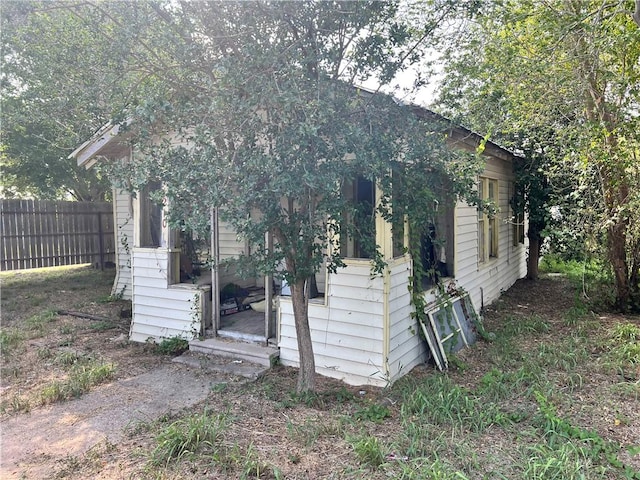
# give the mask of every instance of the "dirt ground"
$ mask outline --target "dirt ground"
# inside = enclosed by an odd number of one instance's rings
[[[257,478],[243,473],[239,466],[249,458],[259,459],[259,465],[278,465],[278,478],[266,468],[259,478],[315,479],[334,478],[389,478],[390,470],[373,470],[359,467],[349,439],[366,431],[391,444],[404,435],[398,390],[351,387],[319,376],[319,393],[308,401],[294,398],[296,370],[277,367],[252,384],[229,383],[219,389],[208,382],[205,397],[186,411],[171,410],[145,422],[130,424],[114,442],[106,436],[95,443],[84,454],[60,453],[39,458],[39,472],[48,472],[45,476],[21,478],[155,478],[160,479],[223,478]],[[20,327],[23,339],[12,344],[3,333],[2,384],[2,421],[21,425],[26,435],[42,427],[37,423],[50,412],[73,411],[73,400],[52,405],[42,403],[42,390],[53,380],[68,376],[68,366],[58,361],[71,351],[75,356],[115,365],[114,373],[106,383],[94,387],[82,397],[92,396],[99,405],[123,383],[172,368],[171,357],[159,355],[153,346],[129,343],[125,337],[128,330],[127,303],[107,298],[113,273],[73,273],[71,284],[62,274],[58,284],[49,277],[33,277],[28,286],[13,278],[2,277],[3,331],[10,334]],[[623,321],[640,326],[640,317],[611,314],[590,314],[577,325],[566,322],[566,313],[575,305],[575,289],[565,278],[548,276],[537,282],[520,281],[484,312],[486,331],[498,330],[505,323],[535,317],[549,326],[548,330],[520,336],[513,353],[515,363],[519,352],[534,352],[570,336],[578,328],[588,329],[594,340],[588,343],[586,361],[563,369],[550,364],[547,373],[560,395],[569,393],[571,402],[558,402],[558,415],[623,446],[640,446],[640,403],[638,385],[640,372],[612,370],[600,362],[604,344],[597,338],[605,338],[612,326]],[[149,458],[157,444],[158,432],[172,421],[189,413],[198,414],[204,411],[224,411],[233,421],[224,440],[238,450],[238,458],[222,470],[211,468],[211,459],[196,458],[161,467],[150,467]],[[497,458],[496,470],[508,473],[515,440],[508,431],[491,427],[478,436],[457,440],[452,430],[442,453],[461,468],[472,459]],[[472,390],[478,386],[480,379],[495,367],[493,360],[495,344],[481,340],[472,348],[463,350],[458,356],[462,368],[454,368],[446,374],[457,384]],[[388,408],[389,416],[380,423],[358,421],[358,412],[375,404]],[[442,375],[427,364],[408,374],[406,385],[416,384],[433,375]],[[91,320],[69,315],[40,315],[57,310],[81,311],[107,320]],[[516,399],[513,410],[533,413],[538,407],[528,398]],[[640,472],[640,454],[621,453],[623,461]],[[136,408],[111,395],[107,403],[121,405],[121,409]],[[616,394],[620,385],[628,385],[630,390]],[[177,387],[169,385],[166,394],[175,393]],[[162,399],[165,394],[157,390],[154,395]],[[516,472],[505,478],[520,478]],[[213,380],[205,374],[204,383]]]
[[[525,336],[517,343],[522,352],[531,352],[543,345],[552,345],[560,340],[570,338],[581,328],[588,331],[593,341],[588,344],[590,360],[570,368],[559,368],[550,364],[547,374],[554,379],[559,391],[575,391],[575,401],[563,406],[559,413],[575,422],[597,432],[602,437],[626,445],[640,445],[640,397],[638,397],[640,377],[640,365],[622,372],[603,364],[607,361],[602,357],[605,345],[602,341],[617,324],[630,323],[640,327],[640,316],[587,312],[585,317],[574,325],[566,321],[567,313],[581,296],[565,277],[549,274],[536,281],[520,280],[487,309],[484,315],[484,324],[488,331],[496,330],[507,320],[513,322],[522,317],[537,316],[551,327],[544,335]],[[486,353],[490,344],[480,341],[471,349],[461,351],[460,356],[467,368],[462,372],[452,372],[454,378],[460,383],[473,388],[484,373],[491,369],[491,362]],[[628,383],[635,386],[636,394],[631,396],[611,395],[616,386]],[[627,457],[631,464],[640,472],[640,454]]]
[[[218,383],[231,381],[225,376],[206,376],[197,371],[175,364],[161,364],[145,373],[99,386],[80,398],[35,409],[25,415],[11,417],[2,421],[2,457],[0,461],[0,478],[40,479],[48,477],[52,471],[52,461],[83,455],[98,444],[115,444],[120,442],[127,429],[164,415],[171,415],[204,401],[213,387]]]
[[[91,450],[120,442],[127,430],[162,417],[170,418],[187,408],[202,402],[216,385],[245,381],[245,376],[253,377],[262,373],[264,367],[243,365],[237,367],[238,374],[234,376],[234,363],[221,358],[219,367],[224,373],[211,374],[173,361],[173,355],[161,355],[155,345],[131,343],[127,340],[131,316],[131,303],[108,296],[114,271],[99,272],[81,266],[49,270],[13,272],[2,276],[3,338],[2,374],[0,419],[2,430],[0,464],[0,478],[37,479],[64,476],[66,459],[81,457]],[[87,368],[111,364],[113,373],[104,381],[90,387],[76,398],[54,401],[42,394],[55,382],[65,382],[74,366]]]
[[[132,343],[128,341],[131,310],[130,302],[109,298],[114,275],[113,269],[102,272],[85,267],[61,267],[48,271],[43,269],[14,272],[2,275],[2,329],[10,340],[4,345],[1,365],[2,375],[0,418],[37,408],[42,404],[41,391],[53,381],[67,376],[70,364],[79,359],[89,359],[96,363],[109,363],[116,366],[110,379],[116,380],[141,374],[171,359],[157,355],[151,345]],[[92,315],[93,319],[56,313],[61,311]],[[17,340],[14,345],[11,341],[15,336]]]

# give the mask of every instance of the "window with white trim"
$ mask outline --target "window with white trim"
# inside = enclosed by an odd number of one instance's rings
[[[485,177],[479,177],[478,186],[478,195],[480,202],[478,210],[478,259],[479,263],[484,263],[493,258],[498,258],[498,252],[499,226],[497,221],[498,199],[498,180]]]

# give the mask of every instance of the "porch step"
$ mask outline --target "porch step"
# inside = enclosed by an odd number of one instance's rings
[[[184,365],[190,368],[201,370],[215,374],[229,375],[239,377],[243,377],[252,380],[256,380],[266,373],[270,367],[265,366],[243,360],[227,358],[216,355],[198,353],[190,351],[186,351],[181,355],[172,359],[172,362]],[[223,379],[219,383],[226,383]]]
[[[271,347],[266,347],[254,344],[239,342],[227,341],[215,338],[211,338],[203,340],[196,339],[189,342],[189,351],[205,354],[215,355],[236,360],[240,360],[261,365],[268,367],[272,366],[279,356],[279,349]]]

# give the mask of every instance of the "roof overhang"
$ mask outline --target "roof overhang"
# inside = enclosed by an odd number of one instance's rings
[[[450,144],[460,148],[471,151],[476,150],[480,145],[484,143],[484,149],[485,153],[506,161],[512,161],[521,157],[501,146],[485,138],[481,135],[453,122],[448,118],[434,111],[420,105],[399,99],[393,95],[381,92],[382,95],[387,95],[398,104],[409,108],[416,116],[425,120],[445,124]],[[364,92],[368,95],[375,95],[379,91],[360,86],[356,86],[357,89]]]
[[[83,166],[87,169],[91,168],[98,161],[100,157],[114,157],[123,156],[128,151],[128,147],[123,141],[122,135],[119,135],[121,128],[121,124],[116,124],[108,123],[102,127],[88,140],[71,153],[68,158],[72,158],[76,160],[78,166]]]
[[[129,151],[129,147],[125,140],[126,134],[121,133],[121,127],[129,124],[131,120],[127,120],[121,124],[108,123],[102,127],[88,140],[71,153],[68,157],[76,159],[78,166],[83,166],[88,169],[97,163],[100,157],[115,158],[125,156]],[[448,136],[451,142],[469,150],[474,150],[484,141],[485,152],[503,160],[512,161],[520,157],[514,153],[489,140],[485,140],[482,136],[474,132],[454,123],[449,119],[427,108],[414,104],[401,101],[388,94],[397,103],[409,107],[418,117],[429,120],[448,123]],[[378,93],[359,86],[355,87],[369,95]]]

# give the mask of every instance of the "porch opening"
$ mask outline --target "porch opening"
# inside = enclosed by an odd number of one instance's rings
[[[341,229],[344,233],[340,237],[340,253],[343,258],[361,258],[368,259],[372,258],[376,247],[375,228],[375,221],[376,189],[375,182],[360,176],[357,179],[344,185],[342,193],[346,201],[354,207],[349,212],[345,212],[344,224]]]
[[[454,250],[455,206],[450,202],[436,202],[434,209],[434,216],[431,221],[424,225],[418,235],[412,237],[419,239],[420,244],[410,250],[419,252],[422,268],[422,290],[429,290],[439,283],[442,279],[454,276]]]

